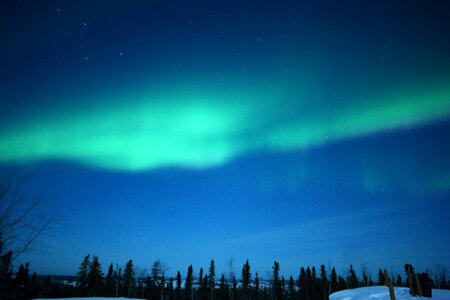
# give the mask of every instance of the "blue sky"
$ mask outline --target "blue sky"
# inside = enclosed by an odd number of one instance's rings
[[[332,263],[341,273],[351,264],[358,266],[366,262],[373,271],[386,266],[400,272],[407,261],[422,270],[435,263],[449,264],[450,237],[448,230],[450,183],[449,133],[450,129],[450,56],[448,4],[444,2],[409,1],[345,2],[250,1],[209,3],[195,1],[187,4],[182,1],[67,3],[49,1],[42,4],[2,3],[2,34],[7,42],[1,45],[0,126],[0,170],[12,165],[34,175],[26,192],[46,196],[49,212],[58,211],[59,220],[49,235],[42,237],[40,250],[22,257],[37,273],[74,274],[86,253],[98,255],[105,268],[110,262],[124,264],[130,257],[143,269],[159,257],[173,274],[178,270],[185,272],[190,263],[196,271],[216,259],[218,272],[228,272],[226,262],[234,257],[237,272],[248,257],[253,269],[265,277],[275,259],[280,261],[282,274],[298,276],[299,267]]]

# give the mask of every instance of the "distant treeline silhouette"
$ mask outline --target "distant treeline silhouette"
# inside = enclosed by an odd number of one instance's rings
[[[175,277],[166,277],[164,266],[159,259],[153,263],[149,272],[138,274],[132,260],[128,261],[124,268],[110,264],[105,274],[97,256],[86,255],[81,262],[77,276],[63,278],[59,277],[30,275],[29,264],[21,265],[15,274],[11,269],[11,257],[10,252],[3,253],[0,243],[0,299],[29,299],[41,297],[49,298],[70,297],[118,297],[139,298],[157,300],[327,300],[330,294],[341,290],[367,286],[391,284],[398,286],[408,286],[413,287],[412,277],[407,274],[415,274],[412,264],[405,264],[405,281],[400,274],[395,277],[380,269],[376,278],[372,278],[365,265],[362,266],[360,278],[351,264],[345,275],[338,275],[334,267],[329,272],[323,264],[318,270],[314,267],[301,267],[297,278],[280,276],[280,264],[276,260],[273,264],[271,278],[262,279],[257,272],[253,273],[248,259],[243,265],[238,278],[233,272],[225,275],[216,276],[214,260],[211,260],[208,270],[198,269],[198,276],[194,276],[194,270],[191,264],[183,276],[179,270]],[[428,288],[437,288],[446,289],[450,287],[450,283],[447,279],[447,269],[442,265],[436,265],[431,272],[433,279],[426,282]],[[429,273],[423,272],[424,276],[428,278]]]

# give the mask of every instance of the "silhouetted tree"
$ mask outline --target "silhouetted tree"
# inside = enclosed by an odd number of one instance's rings
[[[315,299],[313,298],[314,294],[314,278],[313,274],[316,272],[313,273],[310,267],[307,267],[306,270],[306,299]]]
[[[93,256],[93,258],[89,265],[89,270],[87,278],[88,293],[90,297],[95,297],[101,289],[102,285],[103,275],[101,268],[101,264],[100,264],[97,256]]]
[[[398,275],[396,281],[396,286],[399,287],[403,286],[402,278],[401,275]]]
[[[380,269],[379,268],[378,275],[378,280],[377,284],[380,286],[384,286],[385,284],[385,279],[383,271]]]
[[[307,277],[305,268],[302,266],[300,270],[300,274],[298,280],[298,285],[300,289],[299,292],[300,299],[309,299],[307,291]]]
[[[165,291],[165,273],[166,272],[162,271],[161,279],[159,285],[160,295],[160,299],[162,300],[164,299]]]
[[[250,282],[251,278],[250,265],[248,259],[247,259],[245,264],[243,265],[242,272],[242,288],[246,299],[249,300],[250,296]]]
[[[88,277],[90,262],[90,255],[86,255],[83,260],[81,264],[80,263],[79,271],[77,274],[78,277],[77,282],[77,288],[80,295],[84,297],[88,296]]]
[[[260,292],[260,282],[258,272],[256,272],[255,275],[254,286],[256,298],[258,299]]]
[[[208,278],[208,274],[205,274],[203,279],[201,280],[201,284],[199,292],[199,297],[201,300],[205,300],[209,297],[207,297],[208,291],[208,282],[209,282]]]
[[[280,267],[278,262],[276,261],[275,260],[272,269],[273,267],[273,273],[272,288],[274,299],[278,300],[282,300],[283,298],[283,292],[279,276]]]
[[[413,275],[415,271],[413,266],[410,264],[408,263],[404,265],[405,272],[407,277],[407,283],[408,287],[412,290],[414,290],[414,284]]]
[[[117,266],[116,267],[116,271],[115,269],[114,274],[115,288],[115,297],[118,297],[121,289],[122,273],[122,269]]]
[[[185,285],[185,289],[186,299],[191,300],[193,300],[193,292],[192,288],[193,284],[193,268],[191,264],[188,268],[187,273]]]
[[[358,287],[358,279],[356,274],[354,270],[352,265],[350,265],[349,272],[348,276],[347,283],[348,288],[352,289]]]
[[[200,268],[199,273],[199,284],[200,288],[202,287],[203,277],[203,268]]]
[[[343,277],[339,275],[338,278],[338,287],[337,291],[343,290],[347,289],[347,285],[346,281]]]
[[[237,281],[235,276],[233,276],[232,279],[232,283],[230,297],[232,300],[236,298],[237,285]]]
[[[4,169],[0,174],[0,237],[3,246],[11,251],[11,260],[30,249],[36,241],[40,235],[47,231],[55,220],[55,215],[50,215],[49,210],[45,205],[45,199],[38,196],[31,196],[26,193],[26,185],[31,177],[25,175],[14,169]],[[9,255],[8,252],[4,253],[0,253],[2,255]]]
[[[114,295],[114,271],[112,262],[109,266],[107,274],[105,277],[105,284],[104,288],[105,292],[104,291],[105,296],[109,296],[110,297]]]
[[[41,290],[38,278],[37,279],[37,274],[34,272],[31,277],[30,282],[29,289],[26,298],[30,299],[34,299],[38,297],[39,295],[40,290]]]
[[[213,300],[214,298],[215,279],[215,264],[214,260],[211,260],[209,269],[208,284],[207,288],[209,291],[210,295],[210,299]]]
[[[180,287],[179,291],[176,291],[174,288],[174,281],[173,277],[170,277],[167,289],[167,298],[171,300],[177,299],[175,300],[180,300],[182,299],[181,292],[181,274],[180,276]],[[179,272],[180,271],[177,271],[177,275]],[[176,278],[175,281],[177,281]]]
[[[328,299],[329,284],[326,270],[325,265],[322,264],[320,270],[319,289],[320,287],[320,299],[326,300],[327,299]]]
[[[180,271],[177,272],[176,281],[176,289],[177,299],[181,299],[181,282],[182,280]]]
[[[292,276],[290,276],[288,286],[288,299],[292,300],[295,299],[295,284],[294,280]]]
[[[223,275],[222,273],[220,278],[219,285],[219,299],[222,300],[229,300],[229,290],[227,285],[227,281],[226,281],[224,273]]]
[[[29,265],[27,262],[26,265],[20,265],[20,266],[16,274],[14,282],[14,288],[15,290],[13,294],[14,294],[14,298],[19,299],[23,299],[27,298],[26,296],[28,288],[29,282]]]
[[[437,289],[447,289],[447,275],[449,271],[448,267],[442,264],[435,264],[429,269],[430,276],[432,276],[434,280],[435,285]]]
[[[330,280],[330,286],[329,288],[330,294],[336,292],[338,289],[338,281],[336,271],[334,267],[333,267],[331,271]]]
[[[157,259],[153,262],[151,270],[151,277],[154,283],[156,284],[161,280],[162,272],[163,272],[162,268],[162,264],[160,260],[161,259]]]
[[[133,261],[129,260],[126,265],[123,277],[124,286],[126,295],[126,297],[130,298],[133,294],[135,285],[136,285],[135,278],[135,274],[134,270]]]

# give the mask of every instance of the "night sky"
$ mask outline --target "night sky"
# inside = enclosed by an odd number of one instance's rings
[[[59,213],[51,232],[40,239],[39,251],[26,254],[17,261],[29,261],[31,270],[43,274],[75,274],[85,254],[98,255],[105,271],[110,262],[124,264],[130,258],[143,270],[159,257],[172,275],[192,264],[196,273],[215,258],[218,274],[228,272],[227,263],[233,257],[237,274],[248,257],[252,270],[267,278],[274,260],[280,261],[281,274],[298,276],[300,267],[332,263],[341,274],[352,264],[358,271],[364,262],[374,274],[381,267],[403,274],[403,265],[410,262],[420,271],[436,263],[450,264],[450,1],[316,1],[1,1],[0,15],[0,172],[12,166],[34,175],[26,190],[30,195],[43,195],[48,201],[48,211]]]

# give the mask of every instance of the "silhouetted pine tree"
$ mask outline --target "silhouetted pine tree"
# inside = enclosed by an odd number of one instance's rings
[[[307,281],[306,276],[306,272],[303,266],[302,266],[300,270],[300,274],[298,279],[299,293],[300,299],[308,299],[307,292],[307,287],[306,285]]]
[[[237,287],[237,281],[235,276],[233,274],[232,280],[232,284],[231,288],[230,299],[232,300],[236,299]]]
[[[378,275],[378,280],[377,282],[378,286],[384,286],[385,284],[385,278],[382,270],[380,269],[379,268]]]
[[[272,292],[275,300],[283,300],[283,293],[281,284],[279,276],[280,267],[278,262],[276,261],[275,260],[272,269],[273,267],[273,273]]]
[[[249,300],[250,298],[250,284],[251,278],[250,265],[248,259],[247,259],[245,264],[243,265],[242,272],[242,287],[244,295],[246,300]]]
[[[181,295],[182,288],[181,286],[182,280],[180,271],[177,272],[176,283],[176,291],[177,299],[182,299],[182,293]]]
[[[83,260],[81,264],[80,263],[79,271],[77,274],[78,278],[77,283],[78,294],[84,297],[88,296],[88,277],[90,262],[90,255],[86,255]]]
[[[158,285],[159,281],[160,282],[163,270],[162,269],[162,265],[160,259],[156,259],[153,263],[152,265],[151,272],[151,277],[153,281],[154,285]]]
[[[396,286],[399,287],[403,286],[402,278],[401,275],[398,275],[396,281]]]
[[[119,296],[121,292],[122,286],[121,287],[122,279],[122,269],[117,267],[115,271],[113,276],[115,284],[115,288],[114,293],[115,293],[115,297],[119,297]]]
[[[106,296],[110,297],[114,296],[114,271],[112,262],[109,266],[107,274],[105,277],[104,294]]]
[[[199,289],[202,289],[203,285],[203,268],[200,268],[199,273],[199,281],[198,286],[199,284]]]
[[[413,279],[413,275],[415,271],[413,266],[410,264],[408,263],[404,265],[404,267],[405,271],[407,280],[407,285],[410,289],[414,290],[415,288],[415,284]]]
[[[97,256],[93,256],[93,258],[89,265],[89,270],[87,278],[88,291],[89,297],[93,297],[97,296],[99,291],[101,291],[102,286],[103,274],[101,268],[101,264],[100,264]]]
[[[37,277],[37,274],[34,272],[31,277],[28,291],[26,299],[34,299],[38,297],[39,296],[40,288],[39,281]]]
[[[124,290],[126,295],[128,298],[132,297],[134,292],[134,288],[136,284],[135,280],[135,276],[133,262],[132,260],[129,260],[126,265],[123,277]]]
[[[324,300],[328,299],[329,294],[329,284],[326,270],[325,265],[322,264],[320,270],[320,277],[318,287],[319,285],[320,291],[320,300]]]
[[[357,288],[359,284],[358,283],[358,279],[356,274],[354,270],[352,265],[350,265],[347,285],[349,289]]]
[[[180,289],[180,293],[177,293],[176,289],[176,285],[174,288],[174,281],[173,277],[169,277],[169,279],[166,290],[166,299],[171,300],[181,300],[181,287]],[[176,283],[176,278],[175,281]]]
[[[185,285],[185,288],[186,300],[193,300],[193,292],[192,288],[193,284],[193,268],[191,264],[188,268],[187,273]]]
[[[208,274],[205,274],[202,280],[201,281],[201,285],[199,291],[199,297],[201,300],[205,300],[209,297],[207,297],[208,291]]]
[[[313,291],[313,278],[311,268],[308,266],[306,270],[306,298],[308,299],[312,299]]]
[[[258,272],[255,273],[254,287],[256,299],[257,300],[259,299],[260,291],[260,282]]]
[[[14,298],[19,299],[23,299],[27,298],[26,295],[28,289],[29,281],[29,265],[27,262],[25,266],[21,265],[20,266],[16,274],[14,282]]]
[[[50,295],[51,284],[51,280],[50,275],[47,275],[43,281],[42,284],[40,295],[42,297],[49,297]]]
[[[179,292],[178,294],[175,287],[174,286],[174,281],[173,277],[169,277],[169,283],[168,281],[167,291],[166,295],[167,299],[172,300],[180,300],[182,299],[181,294],[181,286]],[[176,278],[175,281],[176,283]],[[181,281],[180,284],[181,285]],[[179,271],[178,272],[179,274]]]
[[[347,289],[347,284],[345,279],[340,275],[338,277],[338,287],[337,291],[343,290]]]
[[[160,300],[163,300],[165,295],[165,273],[166,272],[162,271],[161,279],[159,285],[160,296]]]
[[[221,274],[221,275],[219,283],[219,291],[218,298],[221,300],[229,300],[229,289],[224,274]]]
[[[334,267],[333,267],[331,272],[330,279],[330,286],[329,288],[330,294],[336,292],[338,289],[338,281],[336,271]]]
[[[209,274],[207,284],[207,288],[209,292],[211,300],[214,300],[215,279],[215,264],[214,260],[211,260],[209,270]]]
[[[288,287],[288,299],[293,300],[295,299],[295,284],[294,280],[292,276],[291,275],[289,280]]]

